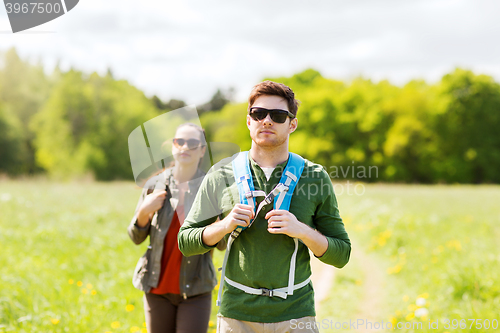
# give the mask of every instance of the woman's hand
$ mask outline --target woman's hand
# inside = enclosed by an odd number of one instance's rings
[[[143,227],[147,225],[153,217],[154,213],[160,209],[163,206],[167,193],[165,190],[161,190],[155,189],[152,193],[146,196],[144,200],[139,209],[137,217],[137,224],[139,227]]]

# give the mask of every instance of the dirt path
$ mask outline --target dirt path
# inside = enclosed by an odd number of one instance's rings
[[[380,312],[384,301],[385,279],[385,273],[373,255],[366,253],[359,248],[358,250],[353,252],[351,260],[353,261],[363,269],[364,275],[362,289],[363,287],[363,298],[360,303],[358,308],[358,312],[355,317],[357,319],[361,319],[365,321],[365,324],[368,321],[373,323],[381,321]],[[357,333],[377,332],[381,332],[381,329],[378,330],[373,328],[371,330],[369,325],[365,325],[362,327],[358,327]]]
[[[363,297],[360,302],[358,307],[358,311],[353,318],[353,320],[361,319],[365,322],[381,322],[380,311],[384,301],[385,273],[376,260],[373,255],[366,253],[358,247],[352,254],[349,265],[358,265],[363,271],[363,284],[359,287],[363,289]],[[315,304],[317,313],[321,306],[321,302],[327,298],[331,291],[332,286],[335,280],[336,268],[321,262],[311,254],[311,259],[312,277],[315,293]],[[369,325],[358,326],[357,333],[381,332],[383,330],[370,329]]]

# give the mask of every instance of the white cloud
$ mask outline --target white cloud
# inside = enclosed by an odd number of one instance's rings
[[[0,50],[15,46],[22,56],[43,57],[50,65],[61,59],[64,68],[72,67],[104,73],[109,66],[117,78],[127,79],[149,95],[156,94],[164,98],[181,98],[190,103],[204,103],[218,88],[237,87],[237,97],[243,99],[254,84],[265,76],[290,75],[312,66],[325,75],[343,79],[359,75],[376,79],[389,79],[396,83],[401,84],[413,78],[435,80],[458,65],[491,74],[500,79],[498,34],[500,30],[500,22],[497,18],[500,2],[489,0],[477,2],[461,0],[425,0],[406,2],[391,0],[374,1],[362,0],[350,1],[264,1],[240,2],[224,0],[206,1],[199,0],[170,2],[155,0],[134,1],[128,0],[84,0],[65,16],[29,31],[56,31],[52,33],[1,34]],[[3,12],[0,16],[0,30],[10,30],[6,16]]]

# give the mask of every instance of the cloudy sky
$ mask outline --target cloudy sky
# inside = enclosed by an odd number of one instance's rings
[[[116,78],[126,79],[150,95],[155,94],[165,99],[180,98],[189,103],[204,103],[219,88],[235,87],[237,100],[244,100],[252,86],[264,77],[287,76],[311,67],[318,70],[327,77],[345,80],[361,75],[374,80],[388,79],[395,84],[403,84],[414,77],[434,81],[457,66],[492,75],[500,82],[500,1],[494,0],[402,0],[302,1],[262,1],[196,0],[182,1],[152,0],[82,0],[74,9],[58,19],[22,33],[12,34],[5,9],[0,7],[0,52],[14,46],[23,57],[34,61],[41,58],[49,71],[58,60],[64,70],[73,67],[87,72],[96,71],[103,73],[110,67]]]

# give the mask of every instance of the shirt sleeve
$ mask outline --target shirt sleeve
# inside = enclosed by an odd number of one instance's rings
[[[143,190],[138,203],[136,207],[134,215],[129,225],[127,230],[130,237],[132,241],[136,244],[140,244],[146,239],[149,234],[151,223],[149,222],[145,227],[139,227],[137,224],[137,217],[138,211],[144,200],[147,194],[147,189],[143,189]]]
[[[203,243],[202,236],[204,228],[216,221],[221,212],[218,202],[219,188],[217,177],[217,173],[211,173],[205,177],[196,196],[192,206],[181,227],[178,234],[178,242],[180,251],[186,256],[189,256],[206,253],[218,245],[210,246]]]
[[[328,243],[328,247],[325,253],[317,259],[327,264],[340,268],[344,267],[349,261],[351,249],[351,243],[339,213],[338,205],[331,180],[323,168],[320,174],[321,187],[324,183],[328,189],[317,206],[314,219],[314,223],[317,230],[327,238]]]

